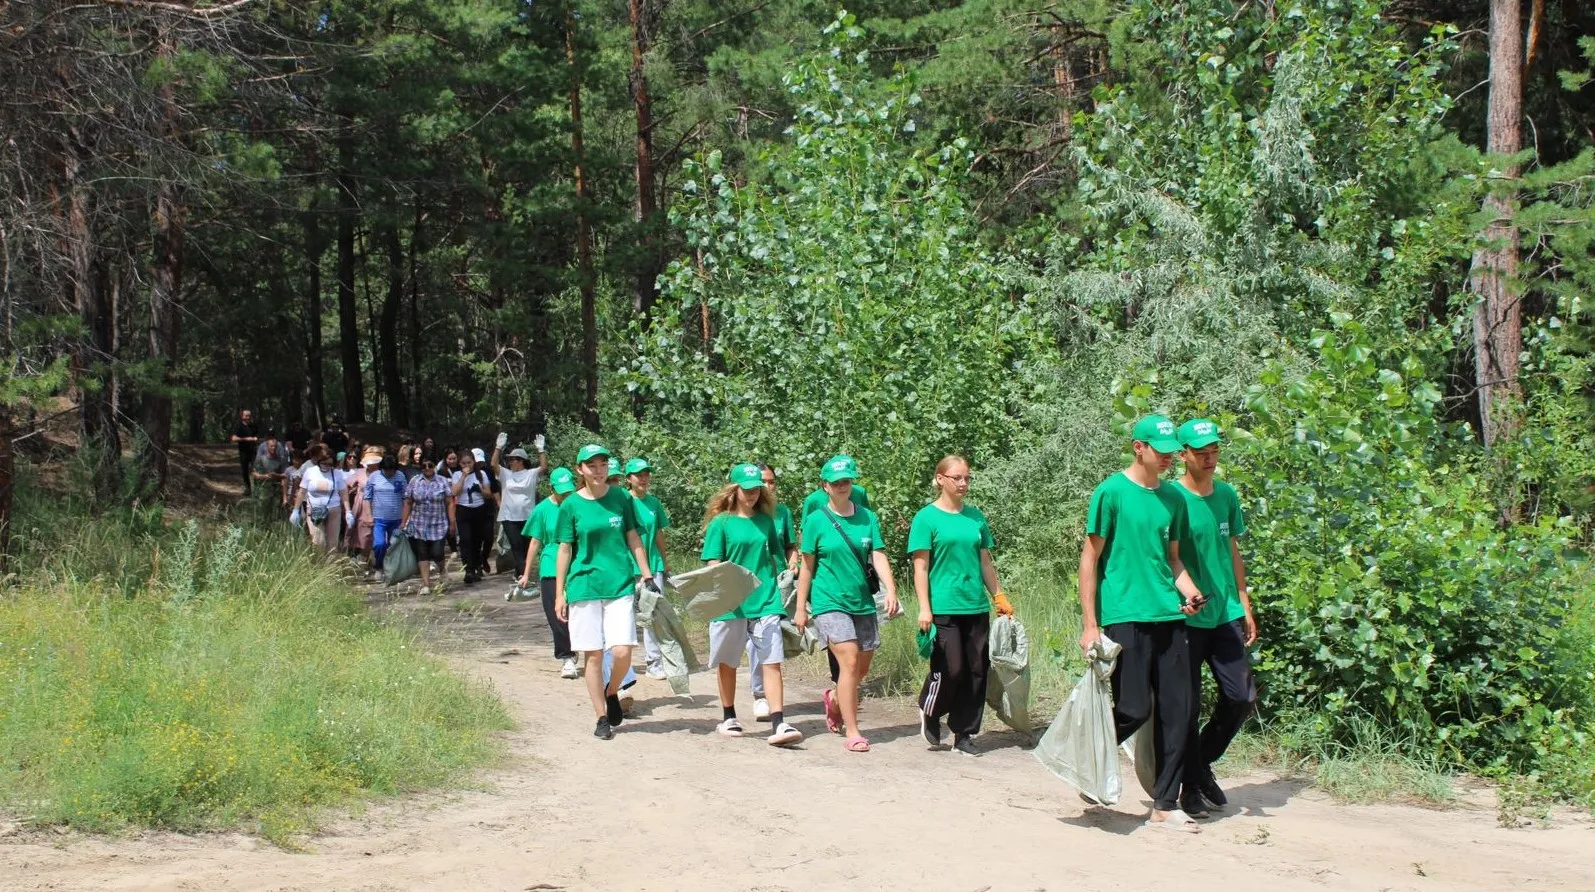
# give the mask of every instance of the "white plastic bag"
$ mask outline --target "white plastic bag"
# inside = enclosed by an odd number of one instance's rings
[[[1110,680],[1121,646],[1103,635],[1087,654],[1088,665],[1069,697],[1034,749],[1032,754],[1053,774],[1073,786],[1089,799],[1101,805],[1115,805],[1122,794]]]
[[[686,602],[685,612],[700,621],[708,621],[736,609],[760,584],[758,578],[741,566],[730,562],[724,562],[711,566],[707,566],[670,577],[669,584]]]

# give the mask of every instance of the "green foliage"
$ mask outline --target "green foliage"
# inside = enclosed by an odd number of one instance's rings
[[[0,802],[36,824],[61,823],[99,832],[150,826],[189,830],[246,825],[281,843],[312,829],[318,809],[360,797],[444,785],[493,757],[495,733],[510,722],[495,698],[424,654],[414,634],[372,621],[333,567],[278,531],[225,527],[213,538],[192,523],[172,534],[156,533],[114,513],[65,521],[58,505],[29,491],[18,534],[29,542],[22,583],[0,593],[0,702]]]
[[[723,169],[719,152],[686,165],[681,197],[672,214],[694,256],[674,263],[662,279],[662,298],[649,331],[637,333],[637,354],[625,368],[626,385],[663,409],[653,418],[671,436],[708,441],[703,449],[671,449],[692,464],[698,476],[717,482],[735,459],[757,458],[808,478],[835,451],[859,457],[872,494],[897,525],[924,501],[929,467],[947,451],[964,451],[976,460],[1006,448],[1012,428],[1008,409],[1021,390],[1014,375],[1016,354],[1032,339],[1029,310],[1001,263],[976,244],[976,222],[965,207],[960,188],[971,151],[961,139],[927,152],[910,144],[919,98],[904,76],[882,84],[873,81],[855,44],[862,32],[845,13],[833,25],[830,52],[801,60],[785,78],[799,109],[788,146],[761,159],[761,179],[740,185]]]
[[[1332,736],[1346,715],[1364,715],[1425,751],[1470,764],[1524,768],[1552,741],[1553,729],[1588,729],[1594,716],[1591,639],[1569,626],[1574,596],[1592,584],[1586,568],[1569,556],[1569,527],[1550,521],[1501,529],[1476,449],[1438,418],[1440,391],[1427,379],[1414,342],[1394,352],[1380,351],[1361,321],[1337,313],[1332,326],[1313,335],[1316,362],[1306,374],[1267,371],[1248,399],[1249,418],[1225,464],[1229,475],[1251,505],[1248,540],[1250,582],[1267,634],[1259,668],[1268,712],[1311,716]]]

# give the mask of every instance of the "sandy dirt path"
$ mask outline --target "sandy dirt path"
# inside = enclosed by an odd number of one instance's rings
[[[796,890],[839,889],[1003,890],[1150,889],[1173,882],[1191,890],[1494,890],[1525,885],[1540,890],[1595,890],[1595,821],[1565,813],[1549,829],[1505,830],[1482,805],[1445,811],[1338,805],[1292,781],[1262,776],[1229,778],[1232,809],[1195,837],[1143,828],[1145,805],[1130,774],[1126,800],[1115,810],[1087,809],[1070,789],[1047,774],[1009,732],[983,735],[989,753],[980,758],[926,750],[911,711],[891,702],[870,702],[862,721],[875,746],[869,754],[846,753],[820,720],[817,684],[798,684],[787,712],[808,736],[800,750],[778,750],[758,738],[726,739],[712,733],[719,715],[708,674],[694,676],[694,700],[671,697],[663,683],[644,679],[634,714],[610,743],[591,738],[592,717],[579,683],[559,679],[538,605],[502,603],[496,581],[435,599],[376,597],[377,606],[428,621],[462,669],[484,678],[502,694],[522,728],[507,735],[508,757],[469,791],[386,802],[331,822],[297,854],[241,834],[187,836],[154,832],[123,840],[29,831],[0,835],[0,890],[506,890],[697,889]]]

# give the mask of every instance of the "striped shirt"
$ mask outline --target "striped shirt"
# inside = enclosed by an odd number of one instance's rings
[[[364,487],[364,499],[371,504],[372,519],[387,521],[399,521],[402,517],[402,507],[407,478],[401,473],[396,471],[390,479],[385,473],[379,472],[370,475]]]

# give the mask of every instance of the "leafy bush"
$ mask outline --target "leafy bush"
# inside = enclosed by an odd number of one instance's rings
[[[1266,633],[1261,663],[1265,712],[1311,716],[1331,734],[1351,715],[1366,716],[1420,747],[1472,765],[1527,767],[1564,733],[1582,740],[1593,719],[1591,642],[1571,621],[1574,598],[1594,582],[1582,563],[1570,559],[1568,528],[1553,521],[1502,528],[1499,509],[1488,499],[1487,461],[1466,438],[1437,420],[1441,392],[1423,377],[1424,362],[1410,354],[1381,355],[1360,322],[1337,313],[1333,327],[1314,334],[1318,363],[1303,376],[1267,372],[1248,400],[1249,414],[1225,470],[1251,506],[1248,541],[1250,579]]]

